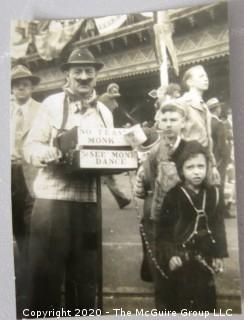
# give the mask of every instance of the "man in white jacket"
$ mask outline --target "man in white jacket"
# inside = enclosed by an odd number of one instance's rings
[[[26,287],[27,267],[27,251],[29,238],[30,224],[30,218],[34,202],[33,193],[33,181],[35,180],[37,169],[25,162],[23,156],[23,144],[31,127],[41,104],[32,98],[32,93],[35,85],[39,84],[40,78],[32,74],[31,70],[22,64],[18,64],[11,69],[11,90],[12,92],[10,110],[11,124],[11,187],[12,215],[13,233],[16,243],[15,252],[16,300],[18,313],[25,303],[26,295],[25,291]]]

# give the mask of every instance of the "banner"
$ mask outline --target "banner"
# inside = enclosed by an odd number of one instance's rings
[[[47,30],[41,34],[35,36],[35,44],[38,52],[41,58],[49,61],[54,59],[58,57],[63,49],[72,39],[75,34],[79,29],[84,20],[85,19],[80,19],[79,21],[72,24],[67,25],[63,26],[61,22],[55,20],[50,23]]]
[[[105,34],[114,32],[117,29],[126,21],[127,17],[127,15],[121,15],[117,16],[111,16],[107,17],[97,18],[95,20],[96,25],[99,32],[99,34]]]
[[[27,36],[27,26],[28,26],[27,22],[23,21],[19,22],[20,21],[12,21],[11,24],[11,57],[15,59],[18,59],[25,56],[26,54],[29,43],[29,40]]]

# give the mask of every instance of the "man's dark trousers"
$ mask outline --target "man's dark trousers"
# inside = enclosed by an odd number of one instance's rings
[[[21,311],[26,305],[27,293],[26,291],[28,259],[28,246],[30,227],[30,219],[34,201],[29,192],[26,184],[23,172],[23,168],[21,163],[12,163],[11,168],[11,190],[12,210],[12,214],[13,234],[17,245],[14,248],[15,265],[16,287],[16,298],[17,312],[20,316]]]
[[[13,233],[18,246],[18,250],[21,252],[26,245],[26,238],[28,238],[30,226],[30,219],[34,201],[29,192],[26,184],[23,172],[23,168],[21,164],[11,164],[11,184],[12,206],[13,232]]]
[[[30,259],[29,280],[29,286],[30,310],[59,310],[61,306],[61,289],[63,284],[65,284],[65,310],[84,309],[94,308],[96,299],[97,267],[97,205],[94,203],[81,203],[68,201],[37,199],[34,205],[31,224],[30,245],[29,255]]]

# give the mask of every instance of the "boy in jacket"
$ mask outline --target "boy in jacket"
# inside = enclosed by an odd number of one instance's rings
[[[144,237],[142,235],[143,253],[143,259],[141,269],[141,278],[145,281],[152,281],[154,272],[154,268],[151,260],[148,256],[148,249],[154,251],[155,247],[154,242],[155,235],[154,234],[155,229],[154,226],[157,222],[163,199],[167,191],[173,187],[180,181],[175,166],[175,161],[181,153],[182,149],[187,142],[181,139],[181,132],[184,126],[184,107],[175,100],[171,100],[162,104],[160,108],[161,112],[158,121],[158,127],[160,130],[160,140],[150,146],[147,157],[142,163],[137,173],[135,188],[135,196],[144,200],[143,215],[141,222],[143,227]],[[147,241],[150,247],[150,248],[145,247]]]

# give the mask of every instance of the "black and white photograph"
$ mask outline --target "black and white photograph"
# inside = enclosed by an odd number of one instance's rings
[[[10,75],[11,84],[10,111],[11,194],[16,319],[55,318],[112,315],[120,316],[191,315],[226,315],[241,314],[241,298],[236,193],[236,179],[232,109],[230,89],[230,60],[228,1],[222,1],[174,9],[85,18],[41,20],[11,20]]]

